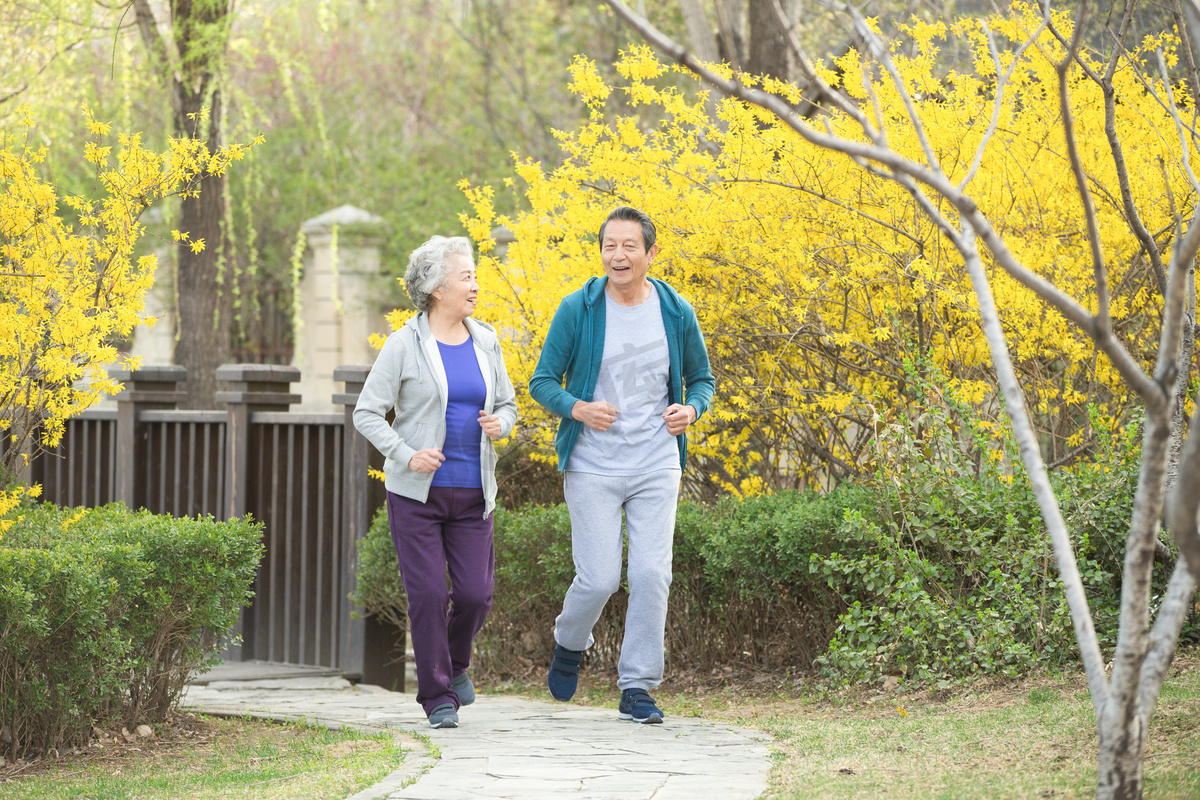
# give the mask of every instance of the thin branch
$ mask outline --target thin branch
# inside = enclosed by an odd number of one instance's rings
[[[1124,43],[1127,38],[1132,23],[1134,12],[1139,4],[1139,0],[1126,0],[1126,3],[1119,32],[1118,32],[1115,45],[1106,68],[1103,83],[1111,84],[1117,68],[1121,55],[1125,53]]]
[[[1076,183],[1078,196],[1082,202],[1092,262],[1097,295],[1097,312],[1093,319],[1097,337],[1111,338],[1112,332],[1108,281],[1096,212],[1080,155],[1075,130],[1074,116],[1071,110],[1068,83],[1070,68],[1081,46],[1087,9],[1086,0],[1081,5],[1075,31],[1066,56],[1055,66],[1058,74],[1060,113],[1071,167]]]
[[[861,110],[853,101],[834,89],[817,73],[796,34],[793,25],[780,4],[775,0],[776,14],[786,23],[784,31],[797,62],[800,73],[809,83],[811,88],[815,93],[814,103],[824,98],[830,101],[834,107],[856,122],[867,132],[868,138],[875,142],[879,134],[870,124]],[[644,30],[634,25],[645,38]],[[626,17],[627,22],[633,23]]]
[[[941,168],[940,162],[927,136],[924,125],[907,85],[882,41],[875,35],[863,16],[857,9],[847,6],[847,12],[850,16],[855,31],[868,46],[869,53],[881,63],[891,79],[902,100],[930,169],[938,174],[944,174]]]
[[[1188,565],[1193,574],[1200,574],[1200,530],[1197,523],[1197,518],[1200,511],[1200,403],[1198,403],[1190,421],[1189,429],[1190,433],[1181,451],[1175,485],[1166,506],[1165,521],[1184,560]]]
[[[1004,90],[1025,50],[1033,44],[1050,23],[1050,5],[1047,1],[1044,8],[1044,15],[1041,25],[1019,46],[1010,63],[1008,69],[1001,78],[1001,62],[993,34],[985,23],[981,22],[995,66],[997,78],[997,84],[992,116],[988,127],[977,148],[971,167],[957,186],[960,191],[964,191],[979,169],[988,144],[998,128],[1002,107]]]
[[[1139,683],[1140,711],[1143,729],[1147,727],[1153,715],[1162,684],[1176,649],[1183,623],[1191,607],[1196,584],[1188,565],[1183,559],[1176,564],[1149,635],[1151,648],[1142,666]]]
[[[20,87],[9,92],[0,97],[0,105],[18,96],[27,90],[54,62],[58,57],[66,53],[79,48],[82,44],[82,41],[76,41],[51,56],[41,68]]]
[[[1200,31],[1200,4],[1193,0],[1176,0],[1173,4],[1173,15],[1187,54],[1188,72],[1190,78],[1193,96],[1200,96],[1200,69],[1197,64],[1196,58],[1198,53],[1197,46],[1196,33]],[[1137,0],[1127,0],[1132,4]]]
[[[1052,487],[1024,401],[1023,394],[1010,355],[985,269],[975,244],[975,231],[969,223],[964,226],[961,249],[977,298],[985,336],[1023,462],[1048,530],[1088,680],[1095,713],[1098,719],[1109,697],[1103,659],[1067,528]]]
[[[971,225],[992,254],[998,265],[1017,281],[1035,293],[1088,335],[1094,335],[1092,315],[1079,302],[1045,279],[1026,268],[1016,259],[972,198],[961,192],[942,174],[906,158],[892,150],[872,143],[883,135],[874,129],[860,110],[849,103],[850,115],[873,140],[869,143],[844,138],[833,133],[828,118],[822,118],[827,133],[820,133],[802,119],[779,97],[744,86],[739,81],[727,79],[696,61],[685,49],[663,34],[619,0],[606,0],[611,7],[646,40],[666,55],[720,91],[769,111],[808,141],[820,148],[842,153],[864,168],[870,160],[888,167],[891,173],[882,173],[886,178],[904,174],[946,198]],[[1093,337],[1121,375],[1150,407],[1160,407],[1166,401],[1160,385],[1147,375],[1121,342],[1111,335]]]
[[[1103,76],[1097,73],[1078,51],[1073,52],[1075,63],[1089,78],[1100,87],[1105,99],[1105,132],[1115,164],[1123,209],[1127,220],[1153,268],[1160,293],[1166,295],[1166,273],[1155,237],[1146,229],[1134,201],[1124,151],[1116,130],[1116,93],[1112,81],[1112,76],[1121,55],[1128,55],[1124,45],[1137,0],[1128,0],[1120,32],[1117,36],[1109,63]],[[1064,47],[1070,48],[1070,43],[1052,23],[1048,29]],[[1134,63],[1130,61],[1143,84],[1158,101],[1157,95]]]
[[[898,235],[908,239],[919,246],[923,246],[925,242],[907,231],[884,221],[849,204],[827,195],[804,186],[769,179],[735,178],[721,181],[719,183],[759,183],[773,185],[798,191],[805,193],[857,215],[862,218],[887,229]]]
[[[1176,125],[1177,135],[1182,146],[1180,156],[1182,164],[1193,190],[1200,194],[1200,183],[1197,179],[1191,167],[1186,138],[1183,136],[1184,124],[1174,100],[1174,94],[1171,88],[1171,84],[1162,52],[1158,50],[1156,54],[1169,113]]]

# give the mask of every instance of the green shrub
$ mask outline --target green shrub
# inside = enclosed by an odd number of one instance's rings
[[[513,511],[498,508],[495,516],[496,584],[493,607],[486,624],[475,642],[480,669],[499,675],[520,675],[547,665],[554,646],[552,630],[564,596],[574,574],[571,553],[571,529],[566,504],[544,506],[528,505]],[[614,664],[613,651],[620,646],[612,636],[617,614],[624,615],[623,589],[611,602],[594,629],[596,644],[589,652],[592,668],[605,668]]]
[[[214,663],[221,638],[234,628],[240,607],[248,601],[261,552],[260,527],[249,520],[221,523],[208,519],[177,519],[130,511],[117,504],[94,510],[62,509],[47,504],[26,509],[0,545],[0,717],[10,734],[6,745],[13,756],[28,750],[58,747],[84,741],[94,721],[119,716],[128,724],[161,720],[176,700],[189,673]]]
[[[1062,666],[1079,658],[1074,635],[1045,526],[1025,472],[1010,440],[998,452],[970,411],[938,396],[915,420],[888,424],[876,439],[882,454],[874,480],[867,487],[878,513],[849,513],[842,532],[855,548],[811,557],[809,568],[847,603],[826,653],[817,660],[825,674],[839,684],[878,680],[889,674],[942,685],[979,674],[1022,674],[1043,666]],[[1102,646],[1115,645],[1125,537],[1129,527],[1137,478],[1138,425],[1108,432],[1096,421],[1094,459],[1054,473],[1051,480],[1070,534]],[[1156,564],[1153,581],[1157,592],[1165,591],[1170,565]],[[1195,635],[1189,625],[1184,638]]]
[[[373,518],[367,534],[357,542],[357,580],[355,589],[348,598],[362,610],[355,615],[366,616],[376,615],[401,630],[407,629],[407,604],[400,575],[396,553],[388,524],[386,505],[379,508]]]
[[[846,508],[867,502],[867,495],[847,486],[825,497],[796,493],[762,497],[738,503],[731,500],[710,506],[683,500],[678,507],[674,537],[674,565],[665,643],[669,669],[704,667],[717,662],[743,661],[808,668],[831,634],[837,613],[844,608],[839,596],[807,571],[807,557],[814,548],[825,552],[837,546],[838,523]],[[496,588],[492,611],[475,644],[475,669],[500,677],[531,675],[546,668],[553,649],[553,625],[573,576],[570,517],[564,504],[507,510],[498,507],[495,514]],[[367,614],[402,615],[405,605],[385,510],[380,510],[359,549],[358,588],[352,599]],[[619,658],[627,601],[627,588],[624,584],[610,600],[592,632],[595,640],[583,667],[594,673],[612,672]]]
[[[808,669],[832,634],[837,614],[845,608],[840,595],[810,573],[808,566],[811,555],[856,549],[860,544],[847,540],[842,522],[849,510],[864,510],[871,498],[853,485],[844,485],[827,494],[791,491],[720,503],[713,515],[717,523],[700,543],[705,583],[704,589],[720,639],[708,643],[725,660],[749,659],[756,665]]]
[[[1079,656],[1041,513],[1010,441],[997,446],[968,409],[945,401],[948,392],[928,392],[929,406],[915,418],[883,426],[877,438],[879,471],[861,486],[843,485],[825,494],[794,491],[704,505],[683,500],[678,507],[674,543],[674,570],[665,643],[669,670],[703,670],[718,662],[806,671],[816,665],[833,684],[879,681],[887,674],[938,686],[980,675],[1016,675],[1075,662]],[[573,575],[568,509],[563,504],[496,511],[496,593],[491,616],[476,641],[476,668],[496,676],[533,676],[546,668],[553,647],[552,628]],[[1123,557],[1137,472],[1138,428],[1105,431],[1097,420],[1094,458],[1051,476],[1071,535],[1100,638],[1106,648],[1115,644]],[[369,613],[392,613],[403,623],[404,600],[385,514],[381,511],[360,551],[358,603]],[[617,668],[628,594],[623,585],[609,602],[593,632],[596,640],[583,665],[594,674],[609,674]],[[1170,559],[1154,566],[1155,592],[1165,592]],[[1184,640],[1197,638],[1194,620],[1184,627]]]

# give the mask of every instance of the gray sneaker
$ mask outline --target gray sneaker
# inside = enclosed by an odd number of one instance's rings
[[[476,694],[472,683],[467,673],[463,672],[453,678],[451,685],[451,689],[456,692],[462,706],[471,705],[475,700]]]
[[[458,718],[455,707],[451,703],[447,703],[438,706],[431,711],[428,716],[429,721],[431,728],[456,728],[458,725]]]

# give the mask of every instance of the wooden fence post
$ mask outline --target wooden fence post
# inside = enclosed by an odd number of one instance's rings
[[[365,620],[352,618],[353,605],[347,596],[357,587],[357,541],[367,534],[372,511],[369,507],[367,470],[370,463],[370,444],[354,428],[352,416],[355,406],[371,367],[359,365],[344,365],[336,368],[333,374],[334,381],[345,381],[345,392],[333,394],[333,403],[344,407],[343,532],[341,543],[341,623],[342,635],[339,650],[338,668],[350,673],[363,674],[365,639]]]
[[[145,505],[144,491],[146,482],[138,480],[139,469],[144,472],[147,464],[138,462],[148,456],[139,445],[138,416],[143,410],[158,409],[174,409],[186,399],[186,393],[177,388],[186,381],[187,369],[181,366],[149,366],[135,370],[115,368],[109,370],[109,377],[124,383],[124,389],[116,398],[118,409],[116,437],[116,498],[133,511]]]
[[[297,367],[265,364],[226,364],[216,370],[216,381],[230,384],[226,390],[217,392],[215,400],[229,404],[229,419],[227,427],[226,492],[228,507],[228,518],[240,518],[247,513],[248,454],[251,413],[259,411],[287,411],[290,404],[300,402],[300,396],[289,392],[290,384],[300,380],[300,371]]]
[[[289,405],[300,401],[300,396],[289,392],[290,384],[300,380],[300,369],[289,366],[258,364],[227,364],[217,368],[216,381],[229,383],[227,390],[216,392],[216,401],[229,404],[226,432],[226,453],[225,496],[227,504],[227,519],[242,518],[248,511],[258,511],[256,517],[261,523],[263,515],[260,510],[249,508],[249,449],[251,445],[251,414],[260,411],[288,411]],[[229,660],[244,660],[243,652],[254,653],[256,629],[253,614],[248,617],[244,608],[233,636],[241,636],[243,644],[228,647],[224,656]]]

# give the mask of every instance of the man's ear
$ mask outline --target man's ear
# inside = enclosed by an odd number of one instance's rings
[[[649,260],[653,260],[656,256],[658,252],[658,245],[654,244],[648,249],[647,254]]]

